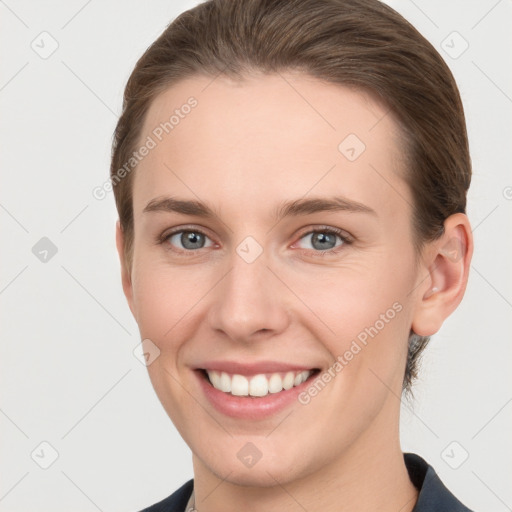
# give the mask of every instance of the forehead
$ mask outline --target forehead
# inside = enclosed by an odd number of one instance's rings
[[[234,81],[224,76],[212,77],[198,76],[181,81],[160,94],[152,103],[146,117],[140,140],[141,144],[150,139],[152,148],[138,165],[134,183],[134,210],[140,212],[148,201],[159,195],[172,194],[205,197],[221,193],[238,200],[240,206],[245,201],[261,204],[262,196],[270,203],[274,199],[301,197],[314,188],[315,193],[325,193],[335,188],[358,201],[365,201],[394,182],[394,187],[405,187],[398,173],[401,152],[398,126],[388,109],[367,93],[320,81],[305,75],[289,73],[253,76]],[[396,193],[381,196],[380,202],[397,203]]]

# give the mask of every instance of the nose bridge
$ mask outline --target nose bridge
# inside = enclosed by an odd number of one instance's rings
[[[267,267],[269,263],[269,256],[260,245],[256,246],[255,241],[248,237],[237,246],[230,256],[229,271],[216,288],[215,298],[210,310],[209,316],[210,326],[214,329],[223,331],[231,338],[240,341],[248,341],[256,334],[265,331],[277,333],[284,329],[288,322],[288,316],[278,281],[273,274]]]

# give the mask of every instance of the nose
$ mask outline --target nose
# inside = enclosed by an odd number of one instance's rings
[[[254,262],[248,263],[234,251],[230,261],[230,270],[215,288],[208,316],[210,327],[218,332],[222,332],[234,341],[245,343],[268,338],[280,333],[286,329],[290,322],[286,291],[282,283],[276,278],[275,273],[268,268],[268,259],[264,252]]]

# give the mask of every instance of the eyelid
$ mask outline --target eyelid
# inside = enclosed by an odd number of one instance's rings
[[[180,226],[166,230],[162,234],[157,237],[156,243],[162,245],[166,243],[169,239],[172,236],[182,232],[190,232],[199,233],[203,235],[212,241],[215,246],[216,244],[215,240],[210,236],[205,228],[199,227],[192,225]],[[190,254],[194,252],[200,251],[200,249],[194,250],[187,250],[183,249],[175,248],[176,251],[186,252]]]
[[[354,237],[343,229],[325,225],[325,226],[318,225],[316,226],[311,226],[302,231],[297,237],[297,241],[290,247],[307,257],[323,257],[336,256],[341,252],[345,250],[347,245],[351,245],[354,241]],[[307,249],[300,247],[295,247],[302,239],[317,233],[327,233],[335,235],[340,239],[342,243],[332,248],[323,250]]]
[[[321,250],[317,250],[297,248],[297,250],[311,254],[336,254],[344,245],[349,245],[354,241],[354,237],[345,230],[331,226],[325,225],[315,225],[304,228],[296,235],[297,239],[291,247],[295,245],[306,236],[319,232],[325,232],[334,234],[340,238],[343,242],[341,245],[331,249]],[[182,232],[191,232],[200,233],[212,241],[214,246],[219,244],[210,236],[205,228],[194,226],[196,225],[186,225],[180,226],[166,230],[158,237],[157,244],[163,244],[168,241],[170,237]],[[186,253],[190,254],[199,252],[203,248],[194,250],[190,250],[175,248],[176,252]]]
[[[328,232],[336,234],[341,238],[348,242],[353,242],[354,238],[351,234],[341,228],[337,228],[333,226],[325,225],[313,225],[315,226],[310,226],[301,231],[297,237],[302,238],[307,235],[318,232]]]

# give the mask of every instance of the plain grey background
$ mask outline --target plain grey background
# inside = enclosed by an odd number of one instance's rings
[[[0,0],[0,129],[2,262],[0,269],[1,343],[0,371],[1,381],[0,415],[1,447],[0,511],[135,511],[164,498],[192,476],[191,454],[164,412],[150,384],[146,369],[133,354],[140,337],[122,293],[114,236],[116,214],[112,193],[102,200],[94,199],[92,190],[107,181],[112,133],[119,113],[124,85],[137,59],[177,14],[197,2],[100,0],[44,1]],[[512,509],[512,441],[511,330],[512,291],[511,280],[512,186],[510,141],[512,132],[511,0],[451,1],[404,0],[388,1],[427,37],[448,62],[459,85],[466,111],[474,170],[468,211],[476,243],[469,284],[463,303],[433,338],[425,354],[413,401],[403,400],[402,435],[403,450],[419,453],[433,465],[448,488],[475,511],[502,512]]]

